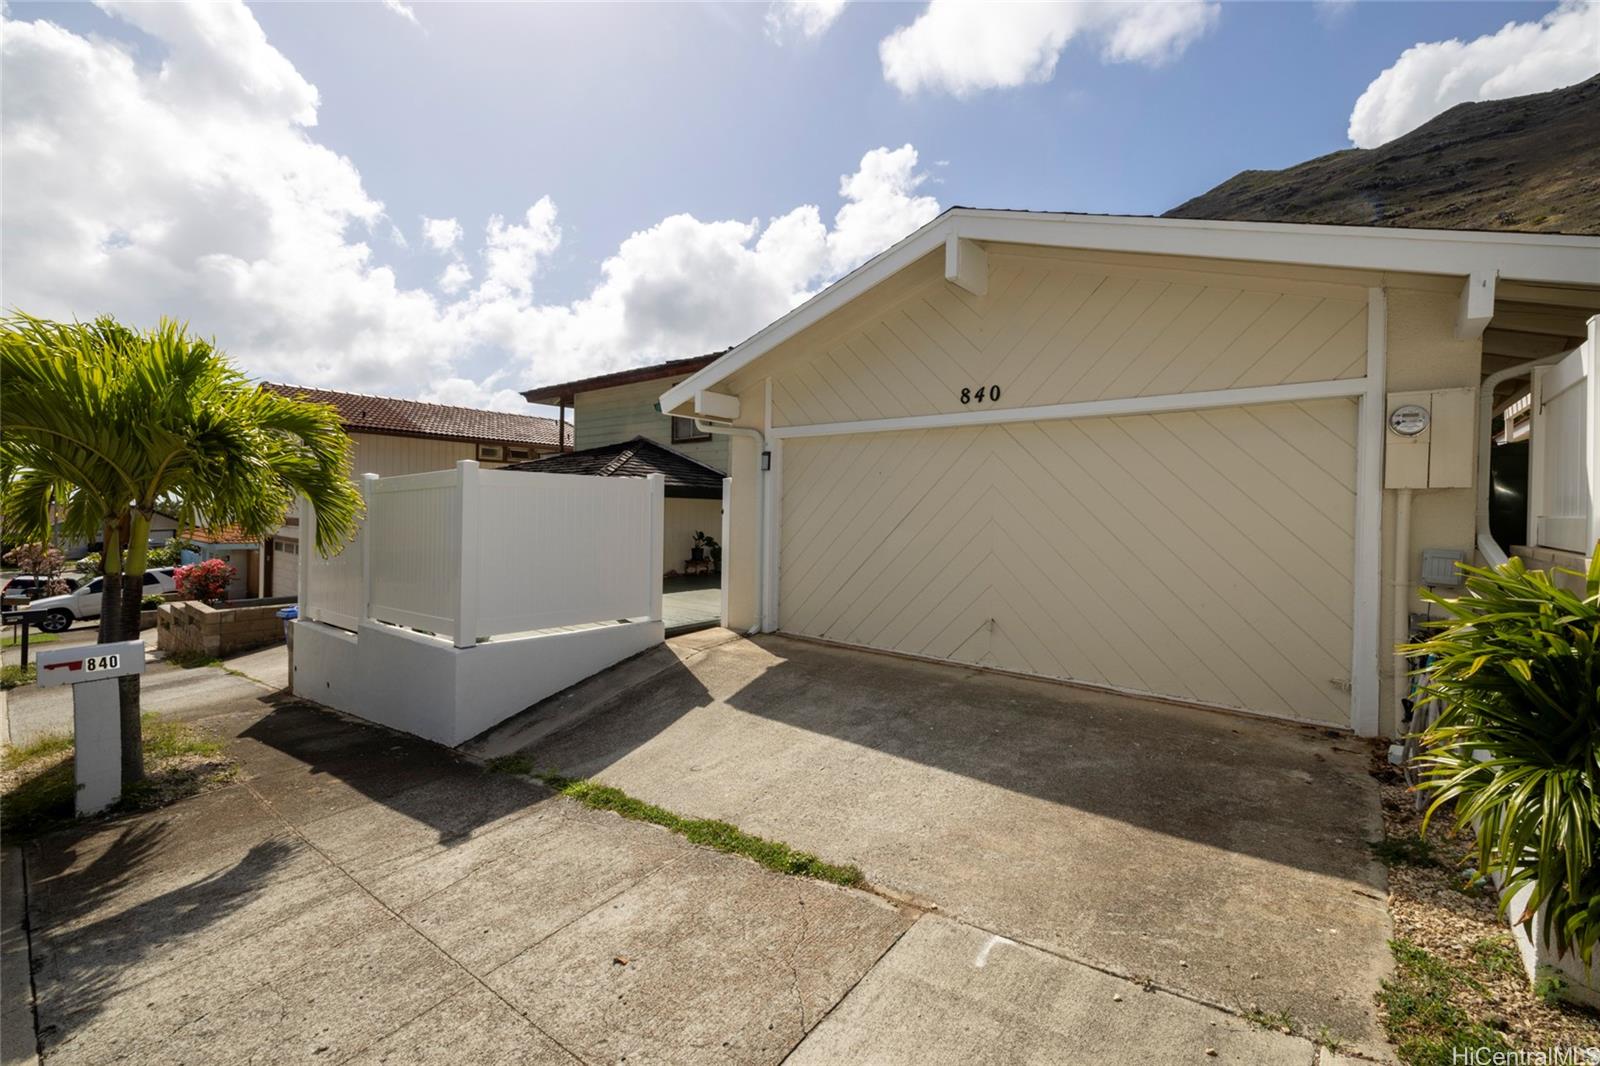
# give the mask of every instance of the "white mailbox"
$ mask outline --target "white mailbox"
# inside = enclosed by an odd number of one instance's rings
[[[145,672],[145,647],[141,640],[69,648],[42,649],[36,654],[37,682],[41,687],[73,686],[76,811],[78,815],[94,814],[119,799],[121,790],[120,711],[118,678]]]

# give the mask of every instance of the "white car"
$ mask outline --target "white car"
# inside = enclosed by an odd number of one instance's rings
[[[27,605],[26,611],[32,622],[45,632],[58,633],[67,630],[75,621],[99,618],[104,577],[97,577],[70,593],[62,595],[37,599]],[[176,586],[172,568],[160,568],[145,571],[143,595],[164,594],[175,590]]]

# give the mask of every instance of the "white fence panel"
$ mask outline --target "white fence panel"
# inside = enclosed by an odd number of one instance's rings
[[[370,482],[368,523],[374,534],[368,548],[370,573],[369,616],[380,621],[454,636],[460,589],[460,495],[457,469],[376,479]]]
[[[363,589],[362,556],[365,521],[354,538],[337,555],[326,559],[316,550],[314,510],[308,502],[302,501],[300,532],[301,537],[299,562],[301,587],[300,602],[302,617],[352,631],[358,628],[363,612]]]
[[[660,558],[661,499],[659,481],[489,470],[479,472],[480,485],[478,629],[481,635],[512,633],[592,622],[659,616]]]
[[[1530,472],[1530,544],[1590,555],[1600,534],[1600,517],[1596,499],[1600,494],[1600,447],[1597,443],[1596,420],[1600,399],[1600,381],[1596,381],[1597,329],[1600,318],[1590,319],[1588,341],[1557,364],[1537,370],[1534,377],[1532,446]]]

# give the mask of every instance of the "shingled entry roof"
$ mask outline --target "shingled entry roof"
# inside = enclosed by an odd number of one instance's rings
[[[631,440],[510,465],[504,469],[548,473],[612,477],[643,477],[658,473],[665,475],[665,496],[678,498],[721,499],[724,473],[674,449],[642,436],[637,436]]]
[[[264,382],[261,387],[284,396],[330,405],[336,408],[347,430],[391,435],[421,437],[499,444],[558,446],[556,419],[386,397],[380,397],[284,384]],[[571,444],[573,431],[570,423],[566,428],[566,443]]]

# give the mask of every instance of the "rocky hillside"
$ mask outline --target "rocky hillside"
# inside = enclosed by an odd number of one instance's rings
[[[1342,150],[1283,170],[1243,172],[1168,212],[1167,217],[1600,234],[1600,76],[1568,88],[1510,99],[1458,105],[1410,133],[1377,148]]]

